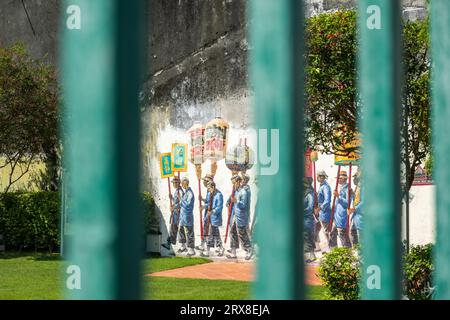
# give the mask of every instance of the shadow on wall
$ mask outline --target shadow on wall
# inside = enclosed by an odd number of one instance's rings
[[[162,255],[167,256],[166,250],[161,250],[161,244],[167,239],[169,232],[167,225],[169,225],[168,221],[166,222],[161,209],[155,202],[152,212],[149,217],[146,217],[147,221],[145,221],[146,229],[146,253],[157,253]]]

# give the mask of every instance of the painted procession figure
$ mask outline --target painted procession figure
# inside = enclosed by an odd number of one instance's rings
[[[227,202],[227,206],[233,203],[230,225],[230,236],[231,240],[229,254],[226,258],[235,259],[237,258],[236,251],[241,243],[246,253],[245,259],[248,260],[253,256],[253,248],[248,233],[249,219],[248,214],[249,210],[247,193],[243,187],[241,187],[242,178],[238,175],[235,175],[231,178],[235,192],[233,197],[231,195]]]
[[[202,251],[206,250],[207,246],[207,233],[206,231],[208,227],[207,211],[210,195],[208,188],[209,183],[213,182],[213,177],[211,174],[207,174],[202,178],[204,187],[207,188],[207,192],[205,198],[201,197],[199,200],[204,203],[204,205],[200,207],[203,212],[203,233],[201,236],[201,244],[196,247],[196,249]]]
[[[332,193],[331,188],[327,181],[328,176],[324,170],[322,170],[317,173],[317,179],[320,184],[317,197],[317,207],[315,210],[315,215],[317,216],[327,241],[328,248],[332,248],[330,241],[331,240],[330,233],[330,226],[329,228],[331,213],[331,203]],[[324,252],[324,250],[321,251]]]
[[[308,177],[303,179],[304,191],[304,244],[305,262],[311,262],[317,259],[314,252],[315,246],[315,230],[314,207],[314,191],[312,185],[312,178]]]
[[[334,224],[330,236],[330,248],[333,248],[337,246],[337,238],[339,237],[342,246],[350,248],[351,244],[347,230],[347,210],[350,200],[348,197],[348,193],[347,175],[346,171],[341,171],[339,175],[339,190],[334,190],[334,195],[336,198],[336,211],[334,217]]]
[[[201,252],[201,256],[208,257],[210,256],[210,248],[216,248],[216,252],[218,256],[223,256],[224,250],[221,239],[220,234],[219,227],[222,226],[223,194],[216,188],[216,184],[211,180],[208,185],[208,195],[209,193],[208,205],[206,209],[206,227],[205,232],[207,239],[207,244],[205,252]]]
[[[170,219],[170,227],[169,234],[165,243],[161,245],[167,250],[171,250],[171,245],[176,245],[179,226],[179,222],[181,205],[181,199],[184,194],[183,190],[180,186],[180,178],[176,176],[172,179],[172,183],[175,190],[173,196],[171,193],[169,196],[171,199],[171,206],[170,210],[171,214]]]
[[[181,183],[184,193],[181,199],[180,222],[179,236],[179,240],[181,247],[178,251],[178,253],[187,252],[187,256],[192,256],[196,254],[194,249],[195,245],[194,224],[194,219],[193,212],[195,199],[194,194],[192,190],[189,186],[189,178],[183,178]]]
[[[361,198],[361,173],[359,169],[353,176],[354,180],[355,188],[354,197],[353,195],[351,205],[349,211],[351,225],[350,223],[351,237],[351,242],[353,249],[359,244],[360,240],[360,234],[362,227],[362,212],[363,202]]]

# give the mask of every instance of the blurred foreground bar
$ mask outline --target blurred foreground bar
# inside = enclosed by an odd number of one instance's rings
[[[400,216],[401,218],[399,167],[400,163],[399,152],[399,112],[401,104],[400,95],[400,27],[401,21],[399,0],[362,0],[358,2],[359,8],[358,24],[360,41],[358,68],[359,76],[359,91],[363,105],[362,118],[362,186],[364,207],[364,231],[362,235],[362,244],[363,258],[361,290],[363,299],[400,299],[401,278],[400,269]]]
[[[141,216],[139,206],[139,119],[138,96],[142,56],[143,52],[144,4],[141,0],[128,1],[112,0],[68,0],[64,2],[61,22],[62,34],[61,61],[64,95],[63,117],[64,147],[64,164],[66,168],[70,193],[67,203],[73,236],[67,247],[69,264],[79,266],[81,273],[81,289],[66,290],[66,297],[74,299],[140,299],[140,261],[142,250]],[[67,23],[79,7],[82,29],[69,29]]]
[[[268,154],[279,159],[279,163],[270,163],[274,171],[259,165],[258,221],[256,234],[259,251],[255,289],[255,298],[260,299],[300,299],[304,297],[303,253],[303,135],[304,121],[303,117],[304,67],[303,59],[304,45],[303,25],[304,21],[303,0],[250,0],[249,14],[251,58],[250,76],[255,95],[253,105],[256,117],[256,128],[261,130],[258,140],[260,153],[268,149]],[[278,132],[280,137],[271,142],[272,135],[276,138]]]
[[[450,269],[449,265],[450,259],[450,194],[448,189],[450,181],[450,168],[448,160],[450,155],[450,141],[448,132],[450,119],[450,92],[449,88],[450,80],[450,1],[446,0],[431,0],[431,33],[432,67],[432,86],[431,90],[432,98],[433,129],[434,167],[433,174],[436,185],[436,222],[437,233],[436,246],[434,254],[435,262],[435,271],[436,299],[450,299]]]

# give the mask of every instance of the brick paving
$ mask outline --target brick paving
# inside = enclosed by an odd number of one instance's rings
[[[183,278],[209,279],[214,280],[228,280],[249,281],[253,281],[255,276],[255,263],[244,262],[219,262],[217,261],[209,263],[191,266],[158,272],[147,274],[149,276]],[[306,271],[305,282],[309,285],[320,285],[322,284],[320,280],[317,276],[317,264],[310,264],[306,266]]]

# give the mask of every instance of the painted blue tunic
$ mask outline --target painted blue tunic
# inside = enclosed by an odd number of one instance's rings
[[[245,190],[247,194],[247,205],[248,211],[247,213],[250,218],[251,199],[251,190],[249,185],[246,185],[242,187],[245,189]]]
[[[191,188],[189,187],[190,188],[186,189],[181,200],[180,222],[180,226],[183,226],[192,227],[194,223],[193,218],[194,220],[193,213],[195,199],[194,194]]]
[[[207,190],[206,196],[204,201],[204,205],[205,207],[203,216],[204,222],[207,216],[207,210],[210,196],[210,192],[208,191]]]
[[[248,201],[247,193],[245,189],[242,187],[235,191],[235,197],[237,201],[237,202],[233,204],[232,215],[232,219],[230,219],[231,224],[232,226],[233,221],[236,221],[237,226],[240,227],[247,227],[249,223],[249,218],[247,213],[248,211],[248,206],[247,199]]]
[[[211,200],[212,201],[211,212],[211,225],[215,227],[223,226],[222,225],[222,219],[223,201],[223,197],[222,193],[218,190],[217,189],[214,195]]]
[[[330,221],[331,213],[331,200],[332,196],[331,188],[326,180],[320,186],[318,192],[318,206],[320,211],[319,212],[319,220],[322,221]]]
[[[334,222],[337,228],[341,228],[344,229],[347,227],[347,223],[348,193],[348,185],[346,184],[344,185],[343,185],[339,193],[339,197],[336,200],[336,205],[335,209]]]
[[[172,223],[174,224],[178,224],[179,222],[179,218],[181,207],[181,199],[184,193],[181,187],[180,186],[173,194],[172,203],[174,208],[172,214]],[[179,192],[179,196],[178,198],[178,194]]]
[[[357,230],[361,230],[362,228],[362,216],[363,202],[362,198],[360,198],[360,202],[355,207],[355,211],[353,215],[352,216],[352,221]],[[352,207],[353,205],[353,200],[354,200],[352,196]],[[362,193],[361,191],[360,197],[362,197]]]
[[[311,230],[313,229],[315,225],[314,214],[314,192],[312,188],[308,188],[305,190],[304,205],[304,225],[305,229]]]

